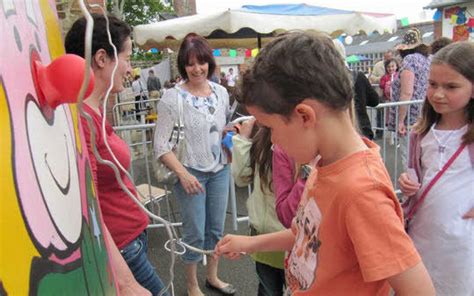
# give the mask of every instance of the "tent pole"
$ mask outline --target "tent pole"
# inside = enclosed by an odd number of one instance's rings
[[[257,33],[257,45],[258,49],[261,49],[261,37],[260,33]]]

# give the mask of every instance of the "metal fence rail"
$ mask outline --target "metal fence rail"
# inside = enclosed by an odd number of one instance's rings
[[[375,142],[381,147],[381,155],[385,165],[391,177],[394,186],[397,191],[398,186],[397,181],[398,177],[405,169],[400,159],[401,155],[400,150],[405,149],[406,151],[409,144],[409,136],[401,137],[395,130],[398,130],[398,117],[400,105],[409,107],[416,104],[421,105],[423,101],[419,101],[397,102],[380,104],[375,107],[368,107],[367,110],[372,123],[372,127],[376,136]],[[155,123],[145,123],[143,119],[141,124],[132,123],[134,124],[114,126],[114,129],[128,144],[133,152],[132,155],[132,161],[136,161],[144,159],[146,183],[150,186],[157,183],[151,172],[152,151],[152,140]],[[248,221],[248,217],[238,217],[236,203],[235,184],[231,177],[229,202],[234,231],[238,229],[238,222],[244,222]],[[394,108],[395,123],[394,131],[389,130],[387,126],[388,115],[390,108]],[[126,134],[131,132],[140,133],[134,137]],[[410,113],[408,110],[407,115],[407,121],[410,122]],[[119,107],[122,103],[115,105],[114,109]],[[412,126],[407,126],[409,132]],[[160,225],[154,225],[154,227],[160,227]],[[132,169],[131,175],[134,176]],[[175,224],[180,226],[180,223]]]

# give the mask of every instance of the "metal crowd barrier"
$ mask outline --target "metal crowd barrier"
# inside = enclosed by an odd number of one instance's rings
[[[413,100],[415,101],[393,102],[379,104],[375,107],[367,107],[367,112],[372,125],[375,137],[375,141],[381,148],[381,152],[382,158],[392,180],[396,192],[399,193],[398,186],[398,178],[400,174],[406,170],[406,160],[408,156],[409,138],[409,134],[412,128],[408,123],[407,127],[407,136],[402,136],[397,132],[399,127],[398,123],[399,115],[399,110],[402,105],[407,107],[406,123],[411,121],[410,106],[419,105],[420,114],[424,100]],[[389,130],[388,126],[388,115],[392,107],[394,110],[394,130]]]
[[[391,177],[394,186],[397,191],[398,187],[398,177],[405,169],[400,161],[400,149],[404,146],[408,149],[409,141],[409,136],[401,137],[397,132],[389,130],[387,126],[387,118],[390,108],[395,108],[395,130],[398,130],[398,116],[400,106],[411,106],[416,104],[421,105],[424,101],[419,101],[397,102],[380,104],[375,107],[368,107],[367,111],[372,124],[373,131],[376,136],[375,141],[381,148],[381,155]],[[152,182],[151,161],[153,161],[151,153],[153,148],[152,146],[153,129],[156,123],[150,123],[146,124],[143,118],[139,124],[119,125],[113,128],[129,145],[132,151],[136,151],[132,155],[132,162],[144,158],[146,183],[150,185],[157,182]],[[238,222],[248,222],[248,216],[242,217],[238,217],[237,208],[237,200],[235,192],[235,185],[231,175],[229,202],[234,231],[238,231]],[[135,139],[125,134],[134,131],[141,132],[141,136]],[[115,112],[121,105],[127,103],[120,103],[113,107]],[[410,113],[408,107],[407,116],[407,121],[410,122]],[[412,126],[407,126],[408,134]],[[134,177],[133,169],[130,174]],[[138,149],[143,153],[137,153]],[[174,225],[182,225],[175,222]],[[240,121],[243,119],[238,119],[235,121]],[[148,100],[152,102],[157,100]],[[127,102],[130,104],[136,102]],[[159,224],[154,227],[160,227]],[[120,116],[120,112],[116,115]]]

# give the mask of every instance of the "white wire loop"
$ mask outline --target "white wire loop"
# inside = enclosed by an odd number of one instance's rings
[[[165,226],[169,239],[164,245],[165,249],[170,252],[171,260],[169,271],[170,275],[170,279],[166,288],[161,291],[159,295],[163,295],[166,291],[171,290],[171,295],[174,295],[174,287],[173,283],[174,277],[174,273],[175,255],[183,255],[186,249],[205,255],[209,255],[213,254],[214,250],[202,250],[189,245],[179,240],[173,225],[170,222],[159,216],[149,211],[125,185],[120,174],[119,169],[131,181],[137,193],[144,199],[146,199],[141,192],[137,190],[132,178],[129,173],[120,163],[111,149],[107,141],[105,125],[107,117],[103,116],[101,126],[101,132],[103,135],[104,143],[114,162],[103,159],[98,152],[95,142],[96,135],[91,116],[83,110],[83,103],[90,76],[92,40],[94,21],[83,0],[79,2],[81,10],[87,21],[85,36],[85,53],[86,67],[84,75],[84,80],[81,87],[78,98],[78,109],[81,115],[86,119],[90,132],[90,140],[93,153],[98,162],[109,166],[113,171],[121,189],[151,218],[160,222]],[[97,8],[101,9],[106,20],[108,40],[114,51],[115,62],[110,81],[109,86],[104,96],[103,105],[103,110],[106,110],[107,103],[113,86],[114,77],[118,66],[118,55],[117,50],[112,41],[109,26],[109,20],[107,16],[107,12],[102,8],[107,6],[105,0],[102,6],[95,4],[90,4],[90,8]],[[175,245],[179,245],[183,250],[178,252]]]

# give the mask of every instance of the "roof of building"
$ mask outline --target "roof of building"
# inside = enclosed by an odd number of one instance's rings
[[[423,8],[427,9],[431,9],[442,8],[448,6],[462,4],[467,3],[473,1],[471,0],[432,0],[430,4],[427,6]]]
[[[393,34],[388,33],[380,34],[376,32],[370,35],[360,34],[354,36],[351,45],[346,45],[346,53],[348,56],[354,54],[364,54],[384,52],[389,49],[393,49],[397,45],[401,43],[404,35],[409,28],[416,27],[419,29],[422,35],[422,39],[424,43],[429,44],[434,40],[434,24],[432,21],[423,23],[416,24],[399,29]]]

